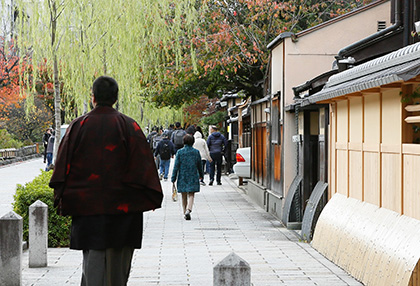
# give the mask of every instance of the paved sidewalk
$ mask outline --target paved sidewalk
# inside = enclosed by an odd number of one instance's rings
[[[213,282],[213,266],[233,251],[251,265],[251,278],[253,286],[272,285],[323,285],[327,286],[352,285],[362,285],[312,248],[309,244],[301,242],[296,236],[281,225],[279,221],[254,204],[237,188],[232,180],[225,176],[222,179],[223,186],[205,186],[197,193],[191,221],[184,221],[180,200],[174,203],[171,199],[171,183],[162,181],[165,196],[162,209],[145,213],[143,249],[135,251],[132,269],[128,286],[146,285],[211,286]],[[54,285],[80,285],[81,269],[81,252],[67,249],[48,249],[48,268],[28,268],[28,250],[23,253],[23,285],[49,286]],[[0,178],[2,178],[4,169],[0,169]]]
[[[28,182],[32,181],[35,177],[41,173],[41,169],[45,169],[45,165],[42,158],[37,158],[37,159],[25,161],[8,165],[2,166],[0,168],[0,217],[12,210],[13,195],[15,194],[16,188],[16,184],[20,184],[23,185]]]

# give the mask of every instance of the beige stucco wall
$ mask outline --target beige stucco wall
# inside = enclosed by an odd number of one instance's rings
[[[292,88],[300,85],[327,71],[331,70],[335,55],[343,48],[368,36],[377,32],[377,21],[385,21],[388,27],[390,24],[390,1],[388,1],[356,14],[354,14],[349,17],[344,17],[339,21],[315,30],[311,32],[305,32],[298,35],[297,42],[287,37],[272,50],[272,73],[271,90],[273,94],[278,91],[282,91],[284,106],[292,104],[294,95]],[[284,179],[284,189],[286,193],[295,175],[295,168],[290,168],[295,160],[296,156],[296,145],[292,141],[292,136],[295,135],[295,118],[290,114],[284,114],[284,137],[283,152],[285,167],[283,171]]]
[[[349,45],[377,32],[377,21],[386,21],[387,25],[390,26],[390,2],[388,2],[332,24],[297,38],[298,42],[293,42],[291,38],[285,39],[285,93],[286,105],[293,103],[293,94],[292,87],[300,85],[324,72],[331,70],[335,55],[343,48]]]

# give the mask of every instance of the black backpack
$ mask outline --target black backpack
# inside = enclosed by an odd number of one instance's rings
[[[171,157],[170,143],[169,140],[164,140],[161,145],[159,150],[160,158],[163,160],[169,160]]]

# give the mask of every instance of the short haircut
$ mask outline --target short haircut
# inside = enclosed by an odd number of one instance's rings
[[[193,136],[189,134],[187,134],[183,137],[183,141],[184,145],[192,146],[194,144],[195,140]]]
[[[218,131],[219,130],[217,126],[216,125],[212,125],[211,128],[216,131]]]
[[[97,105],[104,106],[111,106],[117,101],[118,97],[118,92],[119,90],[118,85],[115,79],[111,77],[107,76],[99,76],[94,82],[92,87],[92,91],[96,101]]]
[[[176,122],[175,125],[176,128],[178,128],[182,125],[181,124],[180,122]]]

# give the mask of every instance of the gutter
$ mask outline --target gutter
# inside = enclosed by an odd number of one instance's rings
[[[267,49],[269,50],[275,47],[278,43],[279,42],[283,39],[296,36],[295,35],[295,34],[291,32],[286,32],[282,33],[278,36],[272,41],[267,45]]]
[[[360,46],[365,44],[371,41],[387,34],[397,30],[402,27],[401,14],[401,4],[400,0],[396,0],[395,2],[394,0],[395,6],[395,23],[391,26],[387,28],[369,36],[346,47],[345,47],[339,51],[337,57],[336,55],[336,59],[343,59],[345,58],[345,54],[357,48],[360,48]]]

